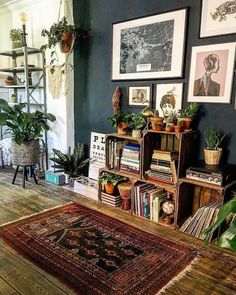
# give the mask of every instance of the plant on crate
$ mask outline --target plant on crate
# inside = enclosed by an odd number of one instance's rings
[[[91,159],[85,157],[85,145],[82,143],[78,143],[74,148],[72,153],[72,150],[70,146],[68,152],[69,153],[63,153],[59,150],[54,148],[52,149],[56,157],[53,157],[49,159],[55,163],[55,164],[51,166],[56,169],[56,172],[63,172],[67,174],[69,178],[69,183],[72,184],[74,178],[79,176],[83,173],[84,169]]]
[[[12,47],[13,49],[22,47],[23,45],[23,30],[21,29],[16,29],[14,28],[10,30],[10,38],[12,42]]]
[[[223,140],[226,135],[221,131],[219,130],[210,129],[206,129],[206,130],[204,133],[204,138],[206,143],[206,147],[204,149],[204,153],[205,163],[209,165],[219,165],[222,154],[222,148],[219,147]]]
[[[236,251],[236,194],[234,194],[234,197],[229,201],[223,205],[218,214],[216,222],[205,230],[202,234],[203,235],[207,246],[211,240],[213,234],[216,230],[223,229],[219,227],[221,227],[226,221],[228,225],[225,230],[221,231],[221,233],[216,240],[216,244],[221,247],[228,248],[229,248],[234,251]]]
[[[182,129],[182,123],[183,125],[182,120],[183,119],[179,118],[177,119],[177,123],[174,127],[175,134],[176,133],[180,133]]]
[[[4,112],[0,112],[0,126],[8,126],[4,133],[10,133],[12,136],[13,142],[12,140],[13,163],[15,165],[34,165],[38,163],[39,157],[39,138],[42,137],[42,132],[50,129],[48,121],[54,122],[57,118],[55,116],[49,113],[38,111],[32,113],[28,113],[23,111],[26,107],[26,103],[20,103],[11,107],[4,99],[0,99],[0,109]]]
[[[154,111],[154,116],[150,118],[151,123],[152,127],[152,129],[157,131],[161,131],[163,127],[163,123],[164,119],[163,117],[159,117],[159,111],[157,110]]]
[[[110,116],[106,119],[111,122],[112,126],[112,127],[116,128],[117,126],[118,130],[118,134],[126,134],[129,120],[130,120],[130,113],[126,113],[119,110],[111,116]]]
[[[142,134],[142,129],[145,127],[146,123],[145,119],[144,118],[141,113],[131,113],[130,115],[130,119],[128,123],[128,127],[132,129],[132,137],[135,138],[141,138]]]
[[[99,182],[106,187],[105,188],[106,193],[111,194],[113,194],[116,186],[119,183],[127,180],[127,178],[122,176],[107,172],[103,172],[99,177]]]
[[[191,103],[187,105],[187,107],[181,110],[180,116],[182,120],[183,125],[183,129],[185,130],[189,130],[191,126],[191,123],[193,118],[197,113],[199,108],[199,104],[195,102],[191,102]]]

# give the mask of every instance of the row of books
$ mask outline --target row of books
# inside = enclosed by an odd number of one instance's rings
[[[140,170],[140,146],[139,144],[131,143],[127,143],[129,144],[124,144],[122,151],[122,155],[120,161],[120,170],[123,171],[136,174],[139,174]]]
[[[152,184],[144,183],[137,183],[134,188],[134,213],[139,216],[141,216],[156,222],[159,222],[163,214],[162,208],[162,204],[167,200],[167,194],[164,190],[159,188]]]
[[[177,180],[177,171],[176,173],[178,158],[178,152],[174,151],[158,150],[154,150],[152,155],[151,166],[150,164],[150,169],[146,171],[146,174],[150,180],[159,181],[166,183],[171,184],[175,183]]]
[[[121,207],[122,201],[121,197],[118,195],[111,195],[104,192],[102,192],[101,195],[101,201],[104,203],[114,207]]]
[[[222,201],[214,201],[200,208],[196,211],[194,215],[190,216],[183,224],[180,229],[180,231],[187,233],[200,239],[204,239],[204,237],[201,233],[207,228],[213,224],[214,224],[217,218],[218,212],[222,205]]]

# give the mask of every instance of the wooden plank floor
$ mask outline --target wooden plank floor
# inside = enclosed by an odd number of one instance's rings
[[[154,234],[157,234],[180,243],[194,246],[199,249],[199,261],[187,272],[185,276],[176,282],[166,290],[164,294],[177,295],[181,294],[186,295],[215,294],[224,295],[236,294],[236,255],[229,251],[222,251],[222,249],[212,246],[208,249],[204,247],[203,242],[179,232],[158,225],[110,207],[105,206],[92,200],[87,199],[60,187],[48,184],[41,179],[38,186],[28,181],[24,190],[21,186],[21,180],[20,176],[17,178],[16,185],[11,184],[13,175],[11,170],[7,169],[0,169],[0,223],[1,225],[38,212],[64,204],[71,201],[75,201],[90,208],[94,209],[124,221],[131,225]],[[55,278],[20,256],[0,239],[0,295],[72,295],[76,294],[66,286],[61,283]]]

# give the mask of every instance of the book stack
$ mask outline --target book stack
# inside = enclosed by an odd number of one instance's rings
[[[146,171],[146,174],[150,180],[159,181],[170,184],[174,184],[177,180],[177,174],[176,169],[178,157],[178,152],[174,151],[158,150],[154,150],[153,152],[152,159],[150,167],[150,169]]]
[[[101,195],[101,201],[104,203],[114,207],[120,207],[122,202],[122,200],[120,196],[118,195],[114,196],[116,195],[111,195],[104,192],[102,192]]]
[[[120,163],[122,152],[123,145],[124,145],[126,141],[122,140],[120,140],[115,138],[110,140],[109,139],[108,150],[108,165],[110,169],[120,170]]]
[[[204,237],[201,233],[210,226],[215,223],[219,210],[222,206],[222,202],[220,201],[214,201],[200,208],[196,211],[194,215],[190,216],[183,224],[180,229],[183,232],[187,233],[200,239],[204,239]]]
[[[164,190],[159,188],[152,184],[144,183],[137,183],[134,188],[134,212],[136,215],[141,216],[156,222],[159,222],[163,214],[162,209],[162,205],[167,199],[167,194]]]
[[[122,154],[120,162],[120,170],[123,171],[135,174],[139,174],[140,170],[140,146],[139,144],[131,143],[127,143],[129,144],[124,144],[122,151]]]

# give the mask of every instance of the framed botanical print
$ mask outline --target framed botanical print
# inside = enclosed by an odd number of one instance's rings
[[[200,33],[201,38],[212,36],[230,34],[236,33],[236,1],[218,0],[202,0],[201,22]]]
[[[234,66],[235,62],[235,43],[225,43],[221,44],[218,44],[202,46],[197,46],[192,48],[191,66],[190,71],[189,82],[188,101],[195,102],[220,103],[230,103],[232,83]]]
[[[151,85],[147,86],[139,85],[141,86],[130,86],[128,89],[129,102],[129,106],[147,106],[151,104],[152,100],[152,89]]]
[[[165,121],[173,112],[177,112],[181,109],[182,105],[183,84],[184,83],[170,83],[166,84],[157,84],[156,87],[156,108],[159,112],[159,116],[164,117]]]
[[[187,8],[178,10],[121,22],[113,24],[113,42],[112,65],[112,80],[127,80],[148,79],[178,77],[182,77],[182,70],[184,50],[185,33]]]

